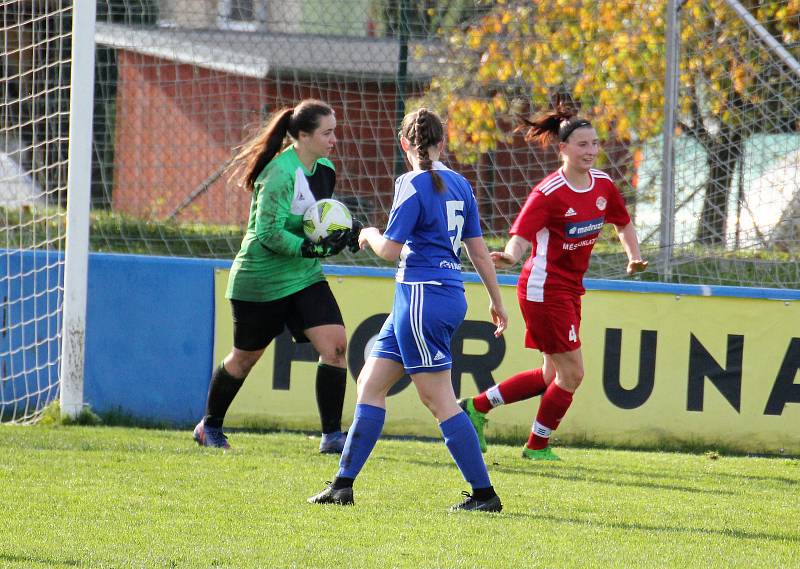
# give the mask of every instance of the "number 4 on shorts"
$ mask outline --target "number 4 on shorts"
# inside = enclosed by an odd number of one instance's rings
[[[577,342],[577,333],[575,328],[575,324],[571,325],[568,337],[571,342]]]

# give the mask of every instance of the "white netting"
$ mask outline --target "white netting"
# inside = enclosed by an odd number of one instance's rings
[[[606,142],[599,164],[617,180],[636,218],[646,254],[653,260],[659,253],[661,145],[664,124],[665,4],[641,1],[562,2],[558,0],[490,2],[401,0],[291,1],[228,0],[196,2],[166,0],[156,3],[143,0],[110,5],[99,16],[92,241],[93,249],[228,258],[235,254],[248,208],[248,195],[232,189],[220,175],[235,146],[270,112],[308,96],[328,100],[338,112],[340,140],[335,157],[340,193],[360,217],[383,224],[392,197],[392,178],[404,168],[396,146],[395,130],[403,110],[424,102],[448,116],[449,161],[474,183],[490,243],[501,247],[508,227],[531,186],[559,164],[554,150],[529,147],[513,129],[513,115],[546,109],[558,94],[571,99],[592,119]],[[676,141],[676,240],[671,279],[682,282],[798,287],[797,263],[786,263],[786,252],[797,249],[797,163],[798,133],[797,77],[724,1],[689,0],[681,5],[681,83],[678,113],[682,126]],[[789,53],[798,56],[798,0],[763,2],[751,12]],[[598,244],[590,277],[623,278],[625,262],[612,233]],[[378,264],[376,257],[344,255],[334,262]],[[698,111],[703,116],[705,135],[691,131]],[[642,278],[665,279],[653,272]]]
[[[800,245],[800,62],[800,2],[762,2],[748,13],[756,20],[748,24],[736,10],[740,2],[704,1],[687,3],[681,15],[681,60],[675,170],[675,272],[707,282],[735,285],[771,285],[800,287],[800,276],[796,255]],[[768,45],[771,38],[777,45]]]
[[[0,80],[0,213],[0,293],[2,297],[2,330],[0,334],[0,420],[20,422],[34,421],[46,405],[58,395],[59,348],[63,278],[64,206],[65,202],[69,96],[69,66],[71,31],[71,2],[3,2],[0,24],[3,52],[3,74]]]

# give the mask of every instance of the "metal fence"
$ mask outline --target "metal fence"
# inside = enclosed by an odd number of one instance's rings
[[[95,103],[93,204],[100,220],[92,227],[94,248],[227,257],[235,254],[249,199],[219,176],[233,149],[271,111],[311,95],[329,101],[338,112],[340,141],[334,158],[339,174],[338,191],[362,218],[383,224],[392,198],[392,178],[404,170],[394,134],[403,111],[425,103],[448,117],[448,161],[473,181],[487,234],[498,247],[531,187],[560,163],[555,150],[530,147],[514,129],[516,116],[549,108],[557,95],[569,99],[594,122],[605,142],[600,162],[624,191],[647,255],[659,264],[648,277],[666,281],[798,287],[797,260],[800,194],[800,96],[798,2],[791,0],[762,2],[745,10],[738,2],[698,0],[662,3],[635,1],[442,2],[371,0],[269,2],[234,0],[194,2],[165,0],[108,6],[98,21]],[[624,264],[612,234],[598,245],[591,276],[623,278]],[[373,256],[340,259],[340,263],[378,263]]]

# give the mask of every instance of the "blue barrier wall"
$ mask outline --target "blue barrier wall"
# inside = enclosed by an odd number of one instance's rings
[[[214,272],[216,268],[229,268],[229,261],[109,254],[91,254],[89,259],[85,383],[84,399],[95,411],[104,412],[118,409],[137,417],[189,426],[201,416],[213,362],[214,301]],[[60,325],[60,315],[47,307],[56,307],[62,300],[53,279],[59,281],[64,277],[58,267],[59,253],[7,253],[0,274],[5,282],[6,334],[0,337],[1,348],[28,343],[32,347],[12,353],[2,365],[18,370],[31,361],[42,363],[37,370],[21,374],[13,381],[4,381],[1,389],[19,392],[33,384],[52,382],[57,371],[58,342],[26,342],[38,334],[44,338],[44,328]],[[649,283],[634,281],[602,281],[586,279],[586,289],[670,293],[678,295],[729,296],[799,300],[800,291]],[[392,276],[393,270],[328,266],[325,271],[330,275]],[[30,290],[57,289],[45,295],[30,296]],[[517,280],[514,276],[502,276],[501,284],[512,285]],[[5,276],[26,273],[20,280]],[[48,314],[45,318],[32,319],[32,314]],[[51,271],[33,271],[51,265]],[[476,279],[476,275],[466,275],[468,280]]]
[[[89,261],[85,383],[84,399],[97,412],[119,409],[138,417],[179,424],[189,424],[202,416],[213,356],[214,296],[214,271],[216,267],[229,267],[231,262],[129,255],[92,254]]]
[[[90,261],[87,332],[85,400],[96,410],[101,412],[119,408],[136,416],[189,425],[202,415],[213,362],[214,301],[213,275],[216,268],[229,268],[229,261],[202,260],[128,255],[91,254]],[[587,279],[585,283],[588,290],[622,290],[632,292],[652,292],[706,296],[732,296],[762,298],[800,299],[800,291],[693,285],[673,285],[630,280],[610,281]],[[326,266],[328,275],[394,276],[390,269],[342,267]],[[517,282],[514,275],[501,276],[501,284],[512,285]],[[477,275],[466,275],[468,280],[477,280]]]

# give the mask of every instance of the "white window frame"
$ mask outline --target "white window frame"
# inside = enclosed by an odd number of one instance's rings
[[[252,0],[253,8],[253,19],[248,21],[230,19],[234,0],[218,0],[218,9],[217,24],[219,28],[223,29],[239,31],[257,31],[260,27],[257,17],[260,10],[260,4],[259,0]]]

